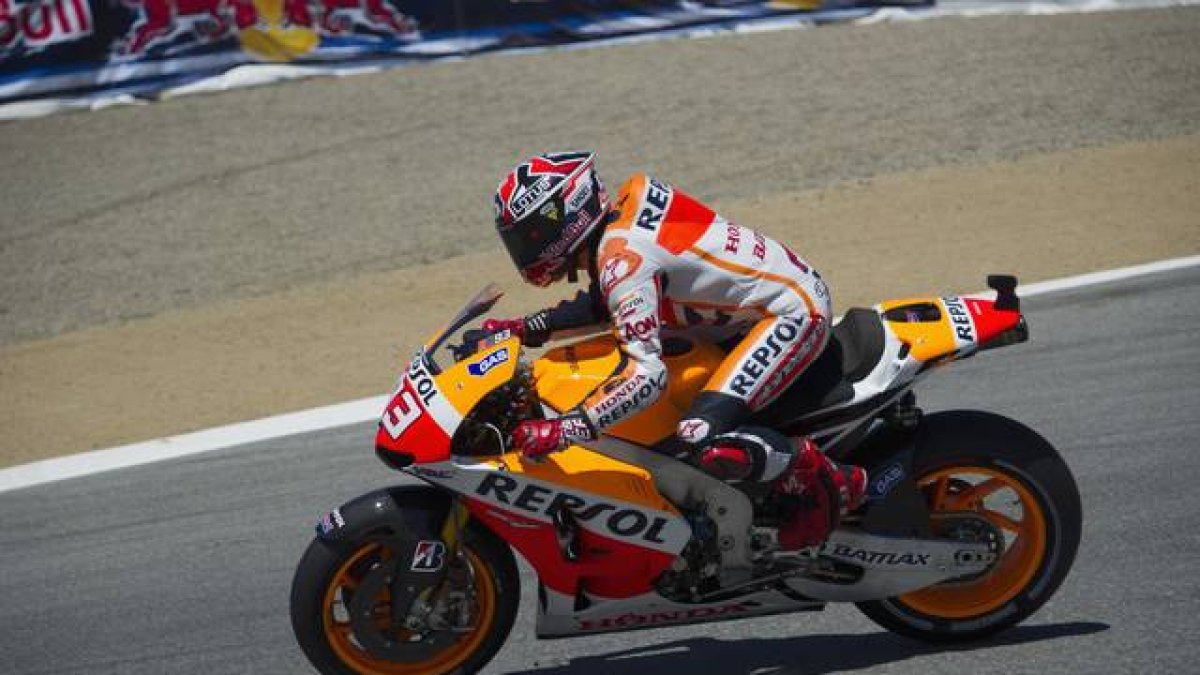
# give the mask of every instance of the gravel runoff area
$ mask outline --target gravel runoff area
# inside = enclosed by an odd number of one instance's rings
[[[490,193],[501,174],[521,156],[546,149],[594,148],[610,183],[636,168],[649,170],[799,248],[831,278],[839,308],[897,294],[975,290],[987,271],[1015,271],[1027,281],[1200,251],[1200,8],[1077,15],[975,18],[804,30],[477,59],[343,79],[321,79],[148,105],[0,124],[0,199],[8,213],[0,224],[0,428],[0,466],[386,391],[393,378],[396,359],[469,290],[491,277],[515,289],[517,282],[490,231]],[[506,309],[525,310],[550,297],[521,289]]]

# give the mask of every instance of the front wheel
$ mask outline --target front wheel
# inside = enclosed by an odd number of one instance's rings
[[[1075,481],[1058,452],[1036,432],[1008,418],[984,412],[956,411],[930,415],[923,421],[917,440],[912,474],[931,512],[931,525],[938,536],[978,541],[989,540],[995,545],[997,560],[983,575],[951,581],[883,600],[858,603],[860,610],[879,625],[898,633],[924,641],[947,642],[977,639],[1010,627],[1028,617],[1048,600],[1068,574],[1079,546],[1082,526],[1081,501]]]
[[[296,639],[312,664],[324,675],[443,675],[473,673],[482,668],[500,649],[513,625],[519,602],[519,578],[512,552],[500,539],[473,521],[466,529],[458,557],[447,563],[445,582],[421,600],[427,609],[423,627],[397,625],[392,619],[388,585],[375,582],[378,572],[390,564],[393,554],[384,541],[368,539],[334,545],[317,538],[312,542],[296,569],[291,596],[291,618]],[[374,615],[367,623],[351,621],[351,608]]]

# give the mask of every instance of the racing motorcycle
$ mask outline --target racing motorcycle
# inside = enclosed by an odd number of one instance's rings
[[[1081,534],[1081,502],[1074,479],[1057,451],[1037,433],[1014,420],[982,411],[921,412],[912,389],[922,377],[939,367],[1029,337],[1011,275],[987,278],[996,297],[953,296],[892,301],[848,311],[836,325],[828,346],[794,387],[754,419],[753,424],[814,438],[834,460],[867,467],[871,478],[866,503],[845,518],[824,544],[799,551],[780,551],[775,534],[789,507],[770,489],[722,482],[666,451],[677,422],[725,356],[720,348],[677,334],[662,340],[668,375],[648,385],[664,389],[651,407],[618,424],[589,447],[573,446],[535,462],[510,450],[510,434],[519,421],[567,412],[621,367],[623,356],[611,334],[594,336],[532,356],[507,332],[489,335],[467,327],[501,299],[494,287],[485,288],[413,356],[383,413],[375,441],[379,459],[416,480],[363,495],[325,514],[293,577],[290,612],[295,636],[310,661],[324,674],[469,673],[481,669],[499,650],[514,624],[520,593],[515,548],[538,575],[536,635],[553,638],[823,609],[830,602],[854,602],[870,619],[893,631],[932,643],[982,638],[1024,620],[1051,597],[1072,566]]]

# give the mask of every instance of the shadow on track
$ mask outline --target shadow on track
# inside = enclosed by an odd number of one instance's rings
[[[506,675],[610,675],[614,673],[664,673],[683,672],[695,675],[725,675],[747,673],[758,675],[815,675],[867,668],[940,652],[965,651],[1092,634],[1108,630],[1109,624],[1094,622],[1070,622],[1033,626],[1019,626],[991,639],[957,645],[930,645],[913,641],[887,632],[846,635],[814,635],[790,638],[721,640],[710,638],[697,638],[572,659],[567,663],[510,672]]]

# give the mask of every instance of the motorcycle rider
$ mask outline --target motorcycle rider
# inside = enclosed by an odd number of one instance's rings
[[[497,230],[524,280],[541,288],[560,280],[576,281],[579,269],[589,271],[590,288],[569,301],[519,319],[485,321],[484,331],[510,330],[531,347],[599,323],[611,323],[624,356],[625,368],[590,394],[580,406],[555,419],[522,421],[513,433],[514,447],[528,457],[538,457],[574,444],[592,442],[606,428],[650,406],[665,389],[667,381],[660,334],[663,328],[681,330],[731,348],[675,431],[697,465],[722,480],[761,482],[790,499],[795,508],[778,533],[781,549],[792,550],[821,544],[847,510],[857,508],[865,490],[866,472],[859,467],[839,466],[824,456],[809,438],[789,439],[769,429],[741,427],[741,423],[786,390],[827,345],[832,315],[828,289],[815,270],[786,246],[727,220],[676,188],[639,172],[627,180],[611,205],[590,151],[536,155],[513,169],[500,184],[494,197]]]

